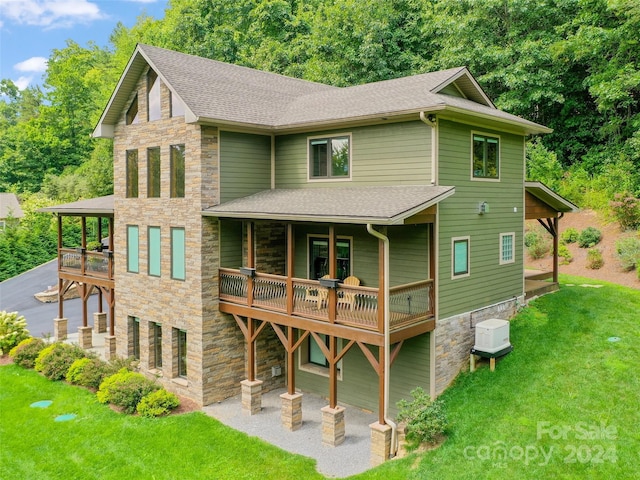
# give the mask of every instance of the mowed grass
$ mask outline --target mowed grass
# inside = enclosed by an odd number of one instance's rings
[[[563,276],[560,292],[537,299],[511,322],[511,335],[514,351],[497,362],[496,372],[490,372],[486,362],[474,373],[463,373],[443,396],[451,425],[447,441],[440,448],[393,461],[355,477],[361,479],[456,479],[503,478],[534,479],[557,478],[640,479],[640,291],[592,280]],[[218,479],[222,478],[299,479],[321,478],[311,460],[286,452],[226,427],[201,413],[152,420],[121,415],[100,404],[90,392],[61,383],[50,382],[34,372],[11,366],[0,367],[0,479],[126,479]],[[53,418],[64,413],[77,413],[77,420],[57,424]],[[29,408],[30,403],[40,400],[54,400],[47,409]],[[604,285],[600,288],[566,285],[571,284]],[[609,337],[620,337],[618,342],[610,342]]]

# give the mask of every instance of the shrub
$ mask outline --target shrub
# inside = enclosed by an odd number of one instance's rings
[[[34,368],[35,361],[39,354],[47,345],[42,339],[31,337],[22,341],[10,351],[9,355],[13,358],[14,363],[24,368]]]
[[[573,259],[572,255],[568,248],[565,244],[560,244],[558,248],[558,256],[562,259],[561,263],[564,265],[568,265]]]
[[[68,370],[75,360],[87,356],[87,354],[83,349],[76,345],[61,343],[55,343],[48,346],[41,351],[35,361],[35,369],[51,380],[63,380],[66,376]]]
[[[106,376],[115,372],[110,371],[108,363],[98,358],[89,358],[85,357],[74,361],[67,372],[66,379],[70,383],[90,388],[97,389]]]
[[[399,421],[406,421],[406,437],[409,448],[414,448],[424,442],[433,442],[439,435],[443,434],[447,427],[447,422],[442,401],[438,400],[432,401],[429,396],[420,386],[410,392],[414,400],[410,402],[404,399],[400,400],[397,404],[399,409],[398,418]]]
[[[152,418],[170,414],[171,411],[179,406],[180,402],[178,398],[175,394],[171,393],[164,389],[159,389],[143,397],[137,407],[137,412],[142,416]]]
[[[101,384],[97,393],[98,401],[102,403],[111,403],[122,408],[125,413],[134,413],[140,400],[150,393],[161,387],[141,374],[136,372],[132,372],[123,368],[115,374],[105,378]]]
[[[581,248],[590,248],[596,245],[600,242],[601,238],[601,232],[597,229],[593,227],[588,227],[580,233],[578,240],[578,246]]]
[[[634,237],[628,237],[620,239],[616,243],[616,251],[622,267],[628,271],[634,268],[639,268],[640,264],[640,239],[639,235]]]
[[[560,241],[563,243],[574,243],[578,241],[579,236],[579,232],[577,229],[573,228],[568,228],[560,234]]]
[[[640,199],[639,199],[628,193],[616,193],[614,196],[614,200],[610,202],[610,205],[622,231],[636,229],[640,228]]]
[[[26,327],[26,319],[22,316],[18,316],[18,312],[12,312],[0,311],[0,355],[8,354],[10,350],[19,344],[23,340],[29,338],[30,334]]]
[[[586,267],[590,269],[600,269],[604,264],[604,260],[601,253],[599,249],[592,248],[587,251],[587,262]]]
[[[530,230],[525,233],[524,240],[525,245],[527,248],[532,246],[543,241],[543,238],[541,234],[538,230]]]

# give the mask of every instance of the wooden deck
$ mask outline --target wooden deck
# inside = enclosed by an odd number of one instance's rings
[[[559,286],[558,283],[552,281],[553,276],[553,272],[548,272],[537,270],[531,270],[527,269],[524,274],[525,284],[525,300],[527,301],[538,296],[559,290]]]

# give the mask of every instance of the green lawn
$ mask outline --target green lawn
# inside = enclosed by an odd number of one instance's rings
[[[601,288],[562,285],[560,292],[540,298],[513,320],[510,333],[514,351],[499,361],[494,373],[484,363],[474,374],[463,373],[443,396],[451,424],[448,440],[437,450],[390,462],[356,477],[360,479],[443,479],[516,478],[520,479],[569,478],[640,478],[640,372],[640,291],[592,280],[563,276],[562,283],[603,284]],[[96,401],[95,396],[82,389],[48,381],[36,374],[11,365],[0,368],[0,479],[110,479],[139,478],[151,479],[274,478],[323,478],[315,472],[313,461],[283,452],[265,443],[232,430],[199,413],[154,420],[118,415]],[[56,424],[55,415],[76,412],[80,420]],[[33,401],[51,399],[54,403],[46,409],[29,408]],[[620,337],[619,342],[609,342],[609,337]]]

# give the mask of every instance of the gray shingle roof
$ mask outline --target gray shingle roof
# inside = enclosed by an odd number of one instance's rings
[[[580,208],[555,192],[541,182],[535,181],[527,181],[525,184],[525,190],[558,212],[577,212]]]
[[[43,212],[56,213],[70,215],[99,215],[112,216],[114,212],[114,195],[110,195],[84,200],[80,200],[75,202],[42,208],[37,211]]]
[[[455,109],[458,113],[483,116],[514,125],[530,133],[551,131],[545,127],[496,109],[464,66],[456,68],[345,88],[334,87],[185,54],[152,46],[139,44],[136,49],[96,128],[96,135],[102,135],[102,126],[116,124],[138,78],[148,63],[169,87],[185,104],[188,121],[203,121],[224,124],[231,124],[276,131],[345,122],[440,110]],[[454,81],[465,89],[469,100],[437,93],[442,88]]]
[[[443,200],[455,192],[454,187],[418,185],[414,186],[353,186],[345,187],[266,190],[247,197],[237,199],[204,210],[203,215],[224,218],[245,218],[319,222],[373,224],[383,225],[400,224],[409,217]]]

